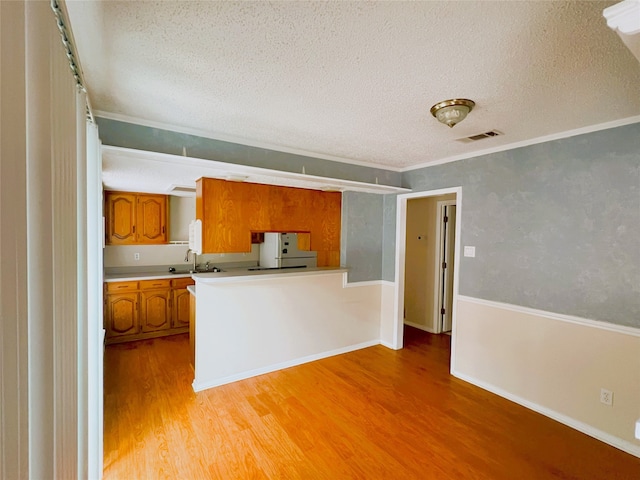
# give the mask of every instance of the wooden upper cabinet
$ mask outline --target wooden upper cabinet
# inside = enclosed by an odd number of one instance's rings
[[[165,244],[168,240],[168,222],[167,207],[168,197],[164,195],[143,194],[124,192],[105,192],[106,230],[106,243],[114,245],[149,244]]]
[[[309,234],[302,242],[302,248],[318,251],[318,266],[340,266],[341,192],[325,192],[307,189],[225,181],[217,179],[201,178],[196,183],[196,218],[202,220],[203,232],[202,236],[204,253],[236,253],[251,251],[252,233],[261,232],[304,232]]]
[[[137,243],[152,244],[162,244],[167,243],[168,238],[167,231],[167,196],[161,195],[137,195],[137,231],[138,239]]]
[[[114,244],[132,244],[136,243],[135,221],[136,215],[136,194],[113,192],[107,192],[105,196],[106,201],[107,229],[107,243]]]

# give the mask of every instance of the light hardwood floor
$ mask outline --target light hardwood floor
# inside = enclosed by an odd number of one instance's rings
[[[404,349],[396,352],[379,345],[194,394],[191,388],[192,375],[186,334],[107,347],[105,359],[105,479],[510,479],[640,479],[640,460],[536,413],[449,376],[450,337],[431,335],[407,326]]]

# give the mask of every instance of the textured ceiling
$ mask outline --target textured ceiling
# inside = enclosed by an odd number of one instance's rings
[[[640,64],[607,26],[601,11],[615,2],[575,1],[319,2],[173,2],[67,1],[67,7],[93,109],[182,129],[197,129],[211,137],[277,149],[292,149],[318,155],[404,168],[598,124],[640,115]],[[428,112],[432,104],[453,97],[472,98],[478,106],[464,122],[452,129],[438,123]],[[461,143],[457,139],[495,129],[505,135],[471,143]]]

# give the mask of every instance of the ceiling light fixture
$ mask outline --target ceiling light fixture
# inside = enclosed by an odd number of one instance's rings
[[[464,120],[468,114],[476,104],[472,100],[464,99],[451,99],[449,100],[442,101],[432,106],[430,110],[431,114],[439,120],[440,122],[452,127]]]

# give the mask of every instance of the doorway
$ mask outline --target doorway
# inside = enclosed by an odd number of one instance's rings
[[[444,189],[406,194],[397,196],[396,229],[396,252],[395,273],[396,285],[394,301],[394,348],[398,349],[403,347],[403,331],[405,320],[407,289],[416,290],[407,280],[407,270],[413,270],[414,263],[407,254],[408,245],[417,242],[427,243],[427,234],[431,235],[435,247],[431,257],[431,268],[421,267],[425,273],[425,283],[429,283],[426,276],[431,276],[431,285],[428,289],[420,287],[424,298],[432,300],[428,303],[431,307],[421,308],[425,315],[420,322],[408,320],[407,324],[421,323],[420,329],[437,333],[450,329],[452,337],[451,370],[455,361],[456,303],[458,292],[458,278],[460,251],[460,235],[454,232],[460,233],[462,205],[462,187],[454,187]],[[425,227],[424,236],[419,234],[408,215],[418,203],[411,204],[408,202],[421,199],[434,204],[431,227]],[[436,226],[436,219],[440,218],[444,223],[443,216],[447,217],[447,227]],[[440,255],[444,256],[448,269],[443,275]],[[445,314],[440,314],[444,307]],[[445,206],[445,214],[441,213]]]
[[[455,223],[457,210],[454,198],[450,200],[438,201],[437,206],[436,231],[436,240],[439,246],[436,264],[438,283],[436,290],[436,294],[438,298],[433,318],[437,318],[438,333],[446,333],[450,334],[452,329],[453,291],[453,281],[454,277],[453,272],[455,265],[455,240],[456,234]]]

